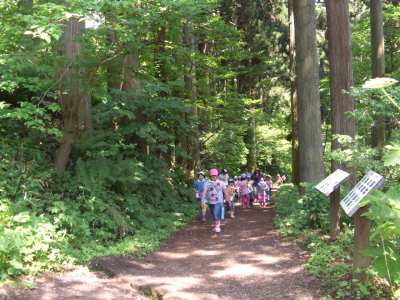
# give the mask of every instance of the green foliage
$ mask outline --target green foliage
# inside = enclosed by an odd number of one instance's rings
[[[371,62],[370,23],[370,16],[367,10],[358,15],[352,26],[352,48],[355,84],[363,83],[369,76],[371,68]],[[385,3],[384,8],[384,18],[385,22],[384,26],[385,44],[385,56],[386,74],[399,79],[400,71],[400,62],[398,53],[400,52],[399,43],[400,37],[398,33],[397,21],[400,14],[400,7],[393,3]]]
[[[400,144],[395,144],[385,147],[387,148],[387,152],[385,154],[384,158],[384,162],[385,166],[389,167],[390,166],[395,166],[400,164]]]
[[[65,256],[61,253],[66,246],[66,234],[64,230],[60,230],[56,225],[52,224],[51,220],[42,215],[38,216],[28,211],[24,211],[17,213],[7,206],[3,201],[0,208],[0,273],[1,274],[0,280],[3,280],[10,276],[15,276],[23,274],[35,274],[46,269],[58,267],[61,263],[66,261]]]
[[[288,133],[286,128],[278,126],[278,124],[274,126],[268,125],[261,125],[257,127],[257,156],[259,167],[266,169],[269,173],[274,174],[278,173],[291,175],[291,144],[286,138]]]
[[[241,169],[242,165],[246,164],[246,156],[248,152],[246,145],[244,141],[244,132],[241,126],[230,125],[228,124],[223,126],[223,129],[216,133],[210,133],[210,136],[206,144],[207,150],[210,156],[209,161],[221,162],[216,166],[229,169],[232,173],[239,173]]]
[[[364,203],[369,205],[369,209],[366,215],[374,224],[370,240],[370,246],[366,254],[372,257],[372,263],[373,269],[379,276],[387,279],[392,286],[400,285],[400,185],[397,184],[385,192],[379,191],[375,191],[368,197]]]
[[[305,233],[306,243],[311,254],[305,266],[307,271],[311,274],[321,279],[324,285],[326,292],[335,299],[366,299],[367,297],[388,298],[386,291],[377,288],[372,276],[367,282],[360,282],[355,275],[352,269],[351,255],[353,246],[353,231],[346,227],[344,232],[342,232],[336,241],[329,241],[328,237],[311,231]]]
[[[329,229],[328,210],[329,212],[329,202],[326,197],[316,191],[311,184],[305,184],[301,187],[304,189],[304,193],[300,194],[296,187],[291,184],[283,184],[275,198],[275,208],[277,215],[275,220],[275,224],[283,235],[298,235],[305,229],[311,228],[314,229],[320,229],[325,232]]]
[[[58,269],[62,263],[85,262],[98,255],[115,254],[126,254],[143,255],[157,248],[162,240],[193,217],[196,211],[190,197],[192,191],[173,173],[168,173],[160,162],[154,161],[139,162],[114,160],[110,159],[78,161],[76,167],[76,175],[68,173],[60,178],[55,175],[42,151],[28,146],[19,147],[3,139],[1,144],[0,193],[0,266],[1,280],[23,274],[33,274],[50,269]]]
[[[229,1],[200,0],[112,1],[7,1],[0,1],[0,159],[0,272],[4,277],[37,272],[58,266],[63,262],[84,262],[97,255],[127,253],[142,255],[157,247],[162,240],[194,215],[191,190],[187,183],[192,166],[193,137],[199,138],[201,153],[201,167],[217,166],[227,168],[232,175],[251,161],[251,154],[256,153],[258,166],[270,173],[291,173],[289,79],[287,49],[288,32],[286,3],[277,1],[250,1],[246,9],[238,9]],[[368,92],[355,90],[359,136],[348,142],[348,150],[331,154],[328,159],[353,162],[359,176],[370,167],[385,175],[389,186],[394,186],[400,175],[397,165],[399,156],[398,113],[391,104],[399,102],[399,89],[394,87],[389,90]],[[94,17],[99,20],[98,28],[85,29],[79,38],[79,55],[66,66],[77,69],[76,88],[91,95],[93,131],[84,131],[79,120],[66,172],[61,176],[54,174],[53,164],[64,128],[63,112],[59,105],[64,84],[69,82],[65,71],[66,59],[59,50],[65,22],[73,15],[83,20]],[[316,228],[324,232],[328,229],[328,201],[307,185],[301,195],[292,186],[283,186],[276,199],[277,225],[285,235],[297,234],[308,228]],[[369,72],[368,16],[362,3],[351,4],[353,31],[356,81],[364,80]],[[391,120],[392,131],[388,141],[392,146],[385,153],[386,163],[376,160],[379,153],[369,147],[367,137],[373,121],[382,115]],[[387,55],[388,71],[394,78],[398,75],[398,34],[396,30],[399,6],[385,5],[385,31],[391,56]],[[193,26],[194,49],[183,43],[183,24],[189,21]],[[328,81],[322,79],[323,119],[328,120]],[[325,255],[341,256],[340,248],[328,248],[315,261],[315,267],[327,262]],[[323,7],[318,5],[319,26],[324,26]],[[392,237],[384,236],[385,242],[391,247]],[[319,41],[322,46],[325,40],[320,30]],[[255,133],[250,123],[255,119],[257,127]],[[133,56],[136,61],[130,65],[126,64]],[[327,59],[325,53],[321,51],[322,62]],[[382,218],[382,223],[394,221]],[[190,85],[187,79],[195,76]]]

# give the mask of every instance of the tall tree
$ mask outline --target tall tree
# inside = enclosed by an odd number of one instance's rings
[[[254,22],[256,10],[256,1],[240,0],[236,0],[236,25],[239,30],[243,31],[244,37],[245,48],[248,52],[248,56],[239,63],[239,73],[237,79],[238,92],[250,96],[253,88],[255,84],[256,78],[255,74],[251,70],[252,66],[255,64],[254,57],[252,57],[251,48],[252,50],[256,31]]]
[[[79,69],[76,60],[80,50],[79,38],[84,28],[84,23],[80,22],[78,17],[73,16],[65,23],[64,32],[61,41],[61,53],[64,57],[65,61],[65,65],[60,72],[60,83],[62,81],[60,101],[63,120],[63,136],[56,154],[55,166],[58,173],[62,173],[65,169],[69,159],[74,139],[75,139],[79,131],[79,127],[80,115],[79,110],[81,107],[81,100],[84,95],[82,92],[81,83],[79,77]]]
[[[370,3],[371,45],[372,50],[371,54],[372,68],[372,77],[383,77],[385,72],[384,40],[383,19],[383,15],[382,0],[371,0]],[[353,263],[355,268],[363,268],[368,266],[370,261],[369,257],[362,255],[362,252],[368,247],[370,227],[370,223],[368,219],[362,215],[367,211],[368,207],[363,207],[357,211],[354,217],[355,228],[354,237],[354,252]],[[382,149],[385,142],[385,120],[383,116],[379,116],[372,127],[372,146]]]
[[[256,168],[257,164],[256,143],[257,138],[256,135],[256,123],[255,116],[251,116],[249,121],[248,138],[248,145],[249,151],[247,159],[247,166],[248,170],[253,170]]]
[[[382,0],[370,0],[370,15],[371,37],[371,46],[372,76],[374,78],[379,77],[383,77],[385,73],[385,67],[384,32],[384,21],[382,4]],[[385,141],[385,120],[383,116],[379,116],[375,122],[372,128],[372,146],[377,147],[381,150],[383,148]]]
[[[344,91],[349,91],[353,83],[353,74],[351,44],[351,39],[349,15],[348,3],[346,0],[334,1],[327,0],[326,2],[328,33],[330,79],[331,113],[332,135],[346,135],[352,137],[355,135],[355,119],[349,115],[354,109],[354,101],[350,94]],[[331,194],[330,205],[330,235],[332,240],[336,239],[340,229],[339,230],[340,209],[339,211],[340,190],[337,190]],[[340,144],[336,138],[333,138],[331,147],[333,151],[341,148]],[[336,161],[332,161],[332,172],[341,167],[346,169],[346,166],[341,165]]]
[[[196,121],[193,131],[193,135],[190,142],[191,152],[192,157],[191,164],[189,164],[189,168],[191,172],[200,169],[200,164],[199,131],[197,121],[198,117],[198,113],[196,101],[197,97],[196,74],[196,65],[194,57],[195,57],[196,45],[195,38],[193,30],[193,23],[189,21],[185,21],[183,29],[184,37],[184,45],[187,51],[188,57],[186,64],[186,68],[184,77],[187,91],[188,97],[191,101],[192,111],[192,116]]]
[[[320,180],[324,175],[322,155],[321,128],[320,96],[319,91],[319,75],[316,38],[315,0],[296,0],[294,3],[295,35],[296,53],[296,82],[299,112],[298,110],[298,117],[299,160],[299,169],[300,181],[305,182],[312,182]]]
[[[297,127],[298,117],[297,96],[296,92],[295,69],[295,35],[294,12],[294,7],[293,0],[288,0],[289,31],[289,63],[290,85],[291,112],[291,133],[292,155],[292,180],[294,184],[300,184],[299,173],[299,162],[298,139],[298,131]]]

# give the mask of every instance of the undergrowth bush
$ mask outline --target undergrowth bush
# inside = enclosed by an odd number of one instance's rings
[[[303,193],[299,193],[298,189],[291,184],[284,184],[275,198],[276,217],[274,222],[282,235],[299,237],[304,241],[311,254],[306,264],[306,271],[320,279],[328,296],[324,299],[367,299],[371,296],[377,299],[390,299],[389,284],[391,280],[393,287],[397,286],[399,273],[398,261],[399,257],[398,204],[398,187],[393,187],[386,193],[376,191],[372,197],[368,197],[366,202],[371,206],[367,215],[373,222],[370,247],[365,254],[372,256],[372,266],[367,270],[368,280],[364,282],[359,281],[355,275],[352,265],[353,239],[354,232],[348,217],[342,215],[342,232],[336,241],[330,241],[327,234],[329,230],[329,199],[315,191],[311,185],[303,185]]]
[[[388,299],[387,287],[381,287],[376,280],[371,270],[367,270],[368,277],[367,281],[361,282],[353,271],[352,264],[353,234],[353,230],[346,226],[336,241],[330,241],[328,236],[323,236],[319,233],[308,231],[305,235],[307,238],[307,246],[310,253],[310,257],[305,265],[306,271],[320,279],[324,287],[325,291],[329,296],[326,299]]]
[[[292,184],[283,184],[275,198],[275,208],[277,216],[274,220],[275,224],[283,235],[297,235],[307,228],[321,229],[323,231],[327,231],[329,228],[328,211],[329,213],[329,201],[322,195],[316,191],[314,189],[312,185],[308,184],[303,185],[304,193],[300,194],[297,188]]]
[[[74,168],[61,177],[56,175],[44,152],[34,147],[19,147],[10,140],[3,139],[0,144],[1,162],[0,171],[0,280],[24,274],[36,274],[44,270],[57,269],[64,263],[82,263],[101,255],[132,254],[140,256],[150,252],[159,246],[162,241],[178,228],[188,222],[196,212],[191,196],[191,190],[178,174],[178,172],[168,171],[162,163],[153,158],[141,161],[133,158],[124,160],[116,157],[96,158],[79,161]]]
[[[365,199],[364,204],[369,204],[369,209],[366,215],[372,222],[372,228],[370,238],[369,248],[366,253],[372,260],[372,268],[377,275],[387,280],[392,287],[400,287],[400,185],[398,184],[393,186],[385,192],[376,190],[369,196]]]

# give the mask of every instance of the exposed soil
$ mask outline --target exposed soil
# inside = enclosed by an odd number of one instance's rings
[[[308,252],[300,249],[294,242],[286,242],[281,239],[272,224],[274,213],[272,208],[262,208],[257,207],[250,209],[238,209],[236,219],[226,220],[220,234],[211,233],[211,223],[204,224],[195,220],[191,225],[180,231],[163,244],[160,250],[140,260],[132,257],[101,257],[91,263],[92,271],[83,268],[63,273],[46,273],[36,280],[37,288],[32,290],[26,289],[7,290],[8,299],[25,300],[39,299],[44,300],[77,299],[165,299],[194,299],[224,299],[228,300],[239,299],[277,299],[318,299],[319,280],[305,274],[303,267]]]

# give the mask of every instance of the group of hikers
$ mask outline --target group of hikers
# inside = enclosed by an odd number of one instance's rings
[[[263,176],[262,172],[257,168],[253,173],[245,172],[238,176],[230,177],[227,170],[223,169],[219,172],[217,168],[211,168],[209,171],[209,179],[207,180],[204,172],[200,171],[197,175],[198,176],[193,185],[196,200],[200,205],[200,216],[202,221],[206,222],[207,205],[209,209],[213,220],[213,231],[218,233],[221,232],[221,222],[225,217],[225,209],[231,218],[235,218],[235,202],[240,201],[242,208],[248,208],[252,207],[254,202],[258,202],[261,208],[271,203],[273,187],[278,188],[286,178],[278,174],[274,184],[270,175]]]

